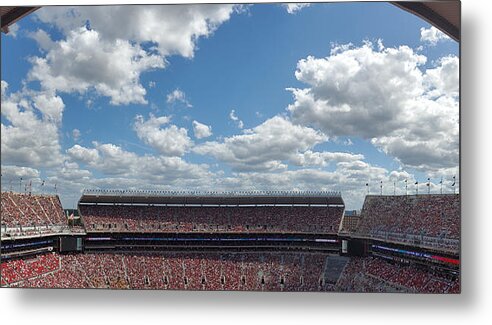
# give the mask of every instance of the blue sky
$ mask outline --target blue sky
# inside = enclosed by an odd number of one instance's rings
[[[424,183],[431,177],[431,191],[440,192],[440,177],[444,178],[444,191],[452,191],[453,176],[458,175],[458,44],[422,20],[388,3],[329,3],[310,5],[289,13],[286,7],[278,4],[197,6],[125,7],[46,7],[18,22],[9,34],[2,34],[2,190],[17,189],[20,177],[32,183],[34,192],[51,192],[55,184],[65,206],[73,206],[83,188],[180,189],[207,190],[340,190],[349,208],[360,209],[368,182],[372,193],[378,193],[383,180],[383,193],[403,193],[405,178],[414,192],[414,181]],[[133,23],[130,27],[125,21],[131,17]],[[425,183],[420,190],[426,192]]]

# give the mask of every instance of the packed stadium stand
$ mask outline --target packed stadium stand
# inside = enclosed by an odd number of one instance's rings
[[[398,243],[406,243],[426,247],[448,250],[457,253],[459,249],[460,229],[460,204],[459,195],[452,194],[436,195],[386,196],[366,196],[361,215],[361,219],[354,232],[358,236],[365,237]]]
[[[453,277],[435,272],[428,268],[420,267],[414,264],[403,264],[381,258],[369,257],[365,257],[361,258],[353,257],[347,264],[337,284],[339,290],[349,292],[397,292],[420,293],[460,293],[460,282],[458,277]]]
[[[233,207],[172,207],[140,206],[111,206],[91,205],[80,207],[80,211],[83,216],[84,222],[90,232],[98,231],[135,232],[190,232],[194,231],[207,232],[312,232],[337,233],[344,207]]]
[[[201,195],[187,195],[164,193],[160,197],[152,193],[140,193],[139,197],[134,196],[127,200],[123,200],[125,193],[102,193],[97,194],[91,193],[84,194],[79,203],[80,211],[88,232],[102,231],[125,232],[221,232],[259,232],[270,233],[274,232],[307,233],[315,232],[337,234],[339,229],[344,207],[341,197],[332,195],[322,196],[293,195],[277,196],[265,192],[252,198],[242,194],[225,193],[208,197]]]
[[[77,206],[83,223],[64,232],[41,233],[34,238],[29,232],[20,232],[13,236],[4,236],[4,229],[38,227],[42,220],[45,228],[68,224],[57,196],[35,196],[2,192],[2,242],[1,285],[5,287],[89,288],[134,289],[296,291],[447,293],[460,293],[459,253],[454,253],[445,240],[459,240],[459,195],[399,196],[367,196],[360,215],[344,214],[344,203],[339,193],[222,193],[192,194],[182,192],[86,191]],[[420,235],[420,242],[411,236]],[[358,218],[345,221],[346,216]]]
[[[459,293],[460,287],[458,278],[452,278],[410,265],[404,266],[373,257],[359,258],[336,257],[322,254],[291,253],[196,253],[130,254],[86,254],[60,255],[52,253],[25,260],[15,260],[2,263],[2,284],[14,287],[77,288],[146,289],[195,290],[300,291],[384,292],[435,293]]]
[[[40,234],[67,232],[69,229],[67,219],[64,215],[61,203],[57,195],[36,195],[25,193],[1,192],[1,221],[2,237],[7,235],[12,236],[41,235]]]

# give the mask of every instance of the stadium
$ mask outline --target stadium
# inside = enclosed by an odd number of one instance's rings
[[[372,292],[450,294],[461,293],[461,196],[455,192],[460,162],[459,97],[460,4],[390,2],[370,5],[293,4],[143,6],[1,7],[2,49],[8,49],[2,60],[2,107],[1,286],[12,288],[63,288],[307,292]],[[379,184],[380,195],[371,194],[369,184]],[[393,196],[383,191],[383,184],[393,184]],[[417,191],[426,178],[427,194]],[[414,184],[415,195],[408,192],[407,183]],[[19,181],[19,191],[15,192],[12,184]],[[342,28],[349,21],[359,22]]]
[[[460,293],[460,194],[384,195],[367,195],[359,216],[346,212],[342,195],[336,192],[185,192],[117,190],[85,190],[80,198],[75,214],[64,213],[58,195],[36,195],[28,193],[1,192],[2,219],[1,230],[1,287],[144,289],[191,290],[294,291]]]

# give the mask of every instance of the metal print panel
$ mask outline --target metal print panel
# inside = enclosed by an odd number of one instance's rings
[[[308,3],[258,4],[2,7],[1,80],[1,287],[20,288],[77,288],[333,292],[460,293],[459,86],[460,2],[426,3],[353,2],[349,3]]]

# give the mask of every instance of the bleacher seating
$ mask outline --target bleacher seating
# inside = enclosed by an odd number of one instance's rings
[[[46,268],[19,275],[19,263],[29,263],[21,260],[7,262],[2,264],[2,277],[8,285],[22,287],[63,287],[158,289],[213,290],[299,291],[324,291],[332,289],[330,285],[325,286],[324,275],[325,264],[329,262],[329,255],[317,253],[193,253],[137,254],[89,254],[61,255],[51,254],[37,258],[37,260],[53,260]],[[58,269],[58,259],[62,267]]]
[[[68,225],[67,220],[63,213],[63,209],[58,196],[50,195],[39,195],[8,192],[1,192],[1,202],[2,216],[1,220],[2,234],[7,233],[18,235],[24,235],[57,232],[63,229],[67,229]]]
[[[186,207],[152,206],[106,205],[80,205],[79,207],[87,232],[103,231],[132,232],[261,232],[316,232],[337,234],[343,212],[343,207],[310,207],[304,206],[284,207],[269,207],[265,206],[251,207]]]
[[[448,194],[448,195],[390,196],[367,196],[364,203],[361,214],[361,219],[354,234],[373,238],[400,243],[406,243],[458,251],[460,234],[460,206],[459,195]]]
[[[335,257],[319,253],[196,253],[176,252],[159,254],[87,254],[65,255],[49,254],[26,260],[19,260],[2,263],[2,283],[9,286],[20,287],[81,288],[148,289],[193,290],[301,291],[391,292],[432,293],[457,293],[460,289],[459,280],[446,277],[413,265],[401,265],[373,257],[357,258]]]
[[[15,287],[82,288],[198,290],[311,291],[387,292],[436,293],[460,293],[460,282],[456,272],[440,272],[439,268],[411,260],[389,260],[388,256],[349,257],[334,256],[329,253],[284,251],[272,252],[253,251],[241,253],[226,248],[219,252],[119,252],[65,254],[49,253],[28,257],[3,261],[1,265],[1,285]],[[169,206],[79,205],[87,232],[164,232],[168,233],[205,232],[214,233],[293,232],[337,234],[344,207],[295,206],[201,207]],[[459,240],[459,226],[460,222],[459,197],[454,195],[422,195],[420,196],[367,196],[356,230],[351,235],[395,242],[449,249]],[[58,197],[2,192],[2,237],[4,229],[16,229],[24,235],[34,232],[44,236],[57,227],[69,228]],[[77,226],[79,236],[85,236],[83,227]]]
[[[352,257],[347,264],[343,273],[338,281],[337,286],[340,291],[357,292],[398,292],[421,293],[460,293],[460,284],[459,279],[455,277],[451,278],[440,274],[435,273],[429,268],[425,269],[416,265],[412,264],[407,265],[388,261],[380,258],[370,257]]]

